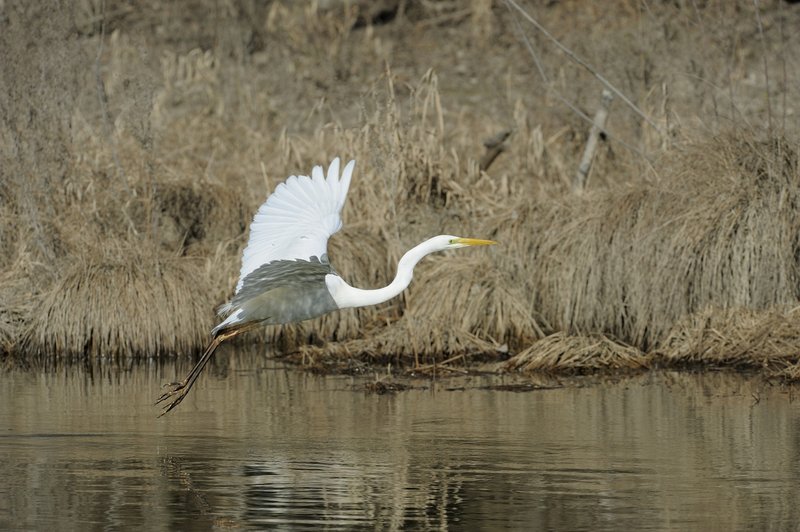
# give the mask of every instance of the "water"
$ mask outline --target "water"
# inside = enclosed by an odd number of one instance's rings
[[[363,385],[374,377],[316,376],[252,357],[223,356],[175,412],[158,420],[152,403],[161,383],[185,372],[189,366],[65,367],[46,372],[10,371],[0,377],[0,528],[40,530],[135,529],[153,530],[202,529],[439,529],[462,530],[793,529],[800,525],[800,407],[791,388],[768,385],[757,379],[718,374],[657,373],[614,381],[567,381],[559,387],[526,392],[498,391],[490,386],[527,383],[519,377],[446,379],[412,382],[418,389],[385,395],[365,394]]]

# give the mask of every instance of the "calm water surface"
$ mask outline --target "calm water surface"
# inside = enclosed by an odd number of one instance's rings
[[[105,367],[67,367],[45,372],[9,371],[0,376],[0,529],[67,530],[136,528],[149,530],[206,529],[337,529],[568,530],[675,529],[715,530],[750,529],[796,529],[800,524],[800,409],[795,390],[740,377],[660,373],[613,381],[571,381],[560,387],[519,393],[485,388],[500,384],[526,384],[520,377],[444,379],[412,382],[420,388],[391,395],[366,394],[363,385],[376,377],[315,376],[257,358],[225,354],[174,413],[158,420],[152,403],[162,382],[184,374],[189,365],[140,365],[125,369]]]

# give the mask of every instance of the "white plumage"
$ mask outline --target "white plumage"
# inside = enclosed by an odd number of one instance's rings
[[[311,176],[291,176],[278,186],[258,210],[251,225],[248,244],[243,253],[239,280],[236,289],[236,294],[241,290],[245,277],[263,265],[277,260],[296,259],[308,260],[312,255],[320,258],[327,253],[327,240],[343,226],[340,214],[346,199],[355,162],[350,160],[339,175],[340,159],[336,158],[331,163],[325,177],[321,166],[314,166]]]

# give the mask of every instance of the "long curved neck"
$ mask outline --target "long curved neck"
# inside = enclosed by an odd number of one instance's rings
[[[395,297],[408,287],[413,277],[413,269],[420,260],[427,255],[442,249],[435,245],[432,238],[412,248],[403,255],[398,264],[396,276],[388,286],[377,289],[361,289],[353,287],[342,281],[334,297],[339,308],[359,307],[381,303]]]

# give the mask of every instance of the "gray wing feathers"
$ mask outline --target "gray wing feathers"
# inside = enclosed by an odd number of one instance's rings
[[[242,310],[237,322],[259,321],[268,324],[288,323],[313,318],[338,309],[328,290],[324,279],[327,275],[336,273],[324,254],[321,259],[312,256],[309,260],[279,260],[262,265],[244,278],[241,288],[223,310]]]

